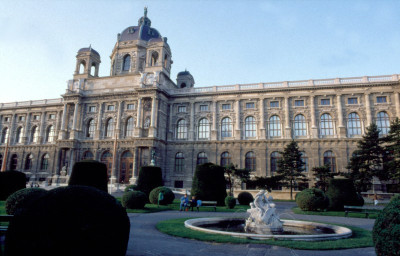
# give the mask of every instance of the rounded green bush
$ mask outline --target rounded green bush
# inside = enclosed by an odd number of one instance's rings
[[[162,186],[162,171],[160,167],[152,166],[142,166],[139,171],[139,175],[137,181],[137,190],[141,191],[145,193],[147,198],[152,190],[157,187]]]
[[[17,191],[9,196],[6,201],[5,205],[6,211],[6,213],[10,215],[14,215],[17,210],[21,209],[21,210],[27,207],[36,200],[46,194],[48,192],[44,189],[40,188],[26,188]]]
[[[24,173],[17,171],[6,171],[4,172],[0,172],[0,200],[3,201],[7,199],[10,195],[19,190],[22,189],[26,188],[26,176]]]
[[[125,192],[131,191],[134,190],[138,190],[138,186],[136,185],[130,185],[126,186],[126,187],[124,191]]]
[[[128,191],[123,194],[122,201],[122,206],[128,209],[143,209],[147,201],[147,199],[146,194],[140,191]]]
[[[68,186],[75,185],[91,186],[104,191],[104,192],[108,192],[108,181],[107,166],[103,163],[93,160],[83,160],[74,164],[71,175],[69,179]]]
[[[331,210],[343,211],[345,205],[350,205],[363,206],[364,201],[356,192],[353,181],[349,179],[337,178],[330,180],[326,194],[329,199],[329,204],[328,209]]]
[[[399,197],[391,201],[379,214],[376,220],[374,225],[372,234],[376,252],[378,256],[400,256],[400,199]]]
[[[158,196],[160,192],[163,192],[164,196],[164,199],[160,201],[160,205],[167,205],[172,203],[175,198],[175,196],[171,189],[168,188],[163,186],[161,186],[156,188],[151,191],[149,197],[149,201],[153,204],[157,205],[158,203]]]
[[[225,204],[227,208],[232,209],[234,208],[236,204],[236,200],[235,198],[231,196],[227,196],[225,199]]]
[[[240,205],[246,205],[248,206],[252,201],[253,203],[254,199],[251,193],[244,191],[245,192],[241,192],[238,194],[238,198],[237,198]]]
[[[329,203],[329,199],[325,196],[325,194],[322,190],[315,188],[309,188],[311,189],[306,189],[302,191],[296,195],[296,202],[299,208],[306,211],[313,211],[322,210],[326,209]]]

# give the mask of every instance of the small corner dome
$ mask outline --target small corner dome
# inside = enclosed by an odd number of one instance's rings
[[[191,75],[189,71],[185,70],[186,71],[182,71],[177,74],[177,77],[189,75]]]
[[[94,53],[96,55],[100,56],[100,54],[90,46],[88,47],[79,49],[78,53],[89,52]]]

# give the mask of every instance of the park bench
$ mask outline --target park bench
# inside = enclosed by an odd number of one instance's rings
[[[209,207],[214,208],[215,213],[216,211],[217,201],[201,201],[201,205],[196,207],[199,212],[199,208],[202,207]]]
[[[346,206],[345,204],[344,208],[345,212],[345,217],[348,217],[348,213],[351,212],[364,213],[367,219],[368,217],[369,219],[369,214],[376,213],[381,210],[382,210],[381,208],[370,206]]]
[[[6,233],[8,228],[8,225],[5,225],[5,224],[10,222],[13,216],[14,215],[0,215],[0,251],[3,246],[4,246],[5,236]],[[0,255],[2,255],[2,252],[0,252]]]

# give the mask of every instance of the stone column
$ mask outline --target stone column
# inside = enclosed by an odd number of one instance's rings
[[[194,119],[195,111],[195,104],[196,103],[192,102],[190,104],[191,111],[190,109],[190,122],[188,138],[190,140],[194,140],[195,136],[194,135],[194,123],[195,117]]]
[[[65,130],[67,129],[65,129],[67,114],[67,105],[65,102],[64,105],[62,119],[61,124],[61,128],[60,132],[58,136],[58,139],[61,140],[65,139],[65,135],[66,131]]]
[[[260,108],[260,129],[259,135],[258,133],[259,138],[264,139],[266,138],[265,119],[264,100],[264,98],[262,98],[261,97],[259,106]]]
[[[39,144],[44,143],[46,130],[45,123],[46,112],[42,112],[41,114],[41,118],[39,134],[38,139]]]
[[[213,106],[212,104],[213,111],[212,116],[213,120],[211,126],[211,140],[217,140],[218,136],[218,128],[217,111],[217,102],[215,101],[213,101]]]
[[[137,159],[138,153],[138,149],[139,148],[135,147],[133,149],[133,166],[132,175],[129,181],[130,184],[135,184],[138,176],[138,168]]]
[[[117,120],[116,130],[117,138],[121,138],[121,117],[123,105],[123,101],[119,101],[118,109]]]
[[[157,126],[156,121],[156,115],[158,111],[158,100],[156,96],[155,95],[152,99],[152,103],[151,118],[151,123],[149,131],[149,137],[155,137],[157,136],[156,131]]]
[[[366,122],[365,127],[369,127],[367,126],[371,125],[372,121],[372,117],[371,110],[370,102],[369,93],[365,93],[365,99],[366,115]]]
[[[346,136],[346,128],[344,124],[343,113],[341,98],[341,94],[337,95],[337,101],[338,119],[338,123],[339,121],[338,128],[338,134],[339,138],[345,138]]]
[[[72,131],[73,133],[71,137],[73,138],[71,139],[77,139],[78,137],[78,132],[76,128],[77,126],[77,121],[79,120],[77,120],[79,108],[79,102],[76,102],[74,107],[73,124]]]
[[[173,110],[173,104],[170,104],[169,107],[168,126],[169,124],[168,131],[168,139],[171,140],[173,139],[173,126],[172,122]]]
[[[95,137],[97,140],[102,138],[101,130],[102,118],[103,107],[103,103],[101,103],[103,102],[99,103],[99,110],[97,120],[97,125],[96,130]]]
[[[290,117],[290,110],[289,101],[289,97],[285,97],[285,136],[283,137],[287,138],[291,138],[291,134]]]
[[[25,128],[24,133],[22,140],[23,145],[24,144],[27,144],[29,139],[29,134],[30,126],[29,128],[31,114],[29,111],[26,116]]]
[[[398,92],[394,92],[395,100],[396,116],[400,118],[400,101],[399,94]]]
[[[58,111],[56,115],[56,119],[55,132],[55,139],[59,137],[60,129],[60,119],[61,111]]]
[[[142,99],[140,98],[138,98],[138,102],[137,115],[137,119],[134,136],[136,137],[140,137],[141,136],[142,122]]]
[[[235,129],[235,133],[234,135],[235,139],[239,140],[241,139],[241,135],[240,118],[240,100],[237,100],[236,103],[236,120]]]
[[[318,138],[318,128],[316,122],[315,105],[315,97],[316,96],[312,95],[310,97],[311,116],[311,138]]]
[[[70,151],[70,159],[69,159],[70,161],[69,166],[67,172],[68,176],[72,175],[71,174],[73,165],[75,161],[75,149],[71,148]]]

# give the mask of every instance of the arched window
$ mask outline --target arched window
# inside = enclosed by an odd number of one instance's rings
[[[323,156],[324,158],[324,165],[329,165],[331,170],[331,172],[336,172],[336,159],[335,154],[331,151],[326,151]]]
[[[82,61],[79,66],[79,74],[83,74],[85,71],[85,63],[86,62]]]
[[[177,126],[177,139],[187,139],[187,125],[186,120],[182,119],[178,121]]]
[[[158,58],[158,53],[154,51],[153,53],[152,51],[151,60],[151,66],[156,66]]]
[[[175,155],[175,172],[183,172],[184,170],[184,158],[183,153],[180,152]]]
[[[231,154],[230,156],[229,152],[224,152],[221,154],[221,158],[220,165],[223,166],[223,167],[228,165],[231,164]]]
[[[245,155],[245,168],[252,171],[256,171],[256,156],[254,152],[251,151],[249,152]]]
[[[380,131],[380,135],[384,135],[388,134],[390,127],[389,115],[386,112],[382,111],[383,112],[379,112],[377,116],[377,126]]]
[[[204,164],[204,163],[208,163],[208,158],[206,153],[204,152],[200,152],[197,156],[197,165]]]
[[[254,117],[252,116],[250,116],[245,119],[245,136],[246,138],[251,137],[256,137],[256,122]]]
[[[167,68],[168,62],[168,56],[169,55],[165,54],[164,59],[164,68]]]
[[[92,119],[88,122],[87,126],[87,130],[86,137],[90,138],[94,138],[95,132],[96,127],[94,119]]]
[[[280,118],[276,115],[274,115],[270,117],[269,122],[269,136],[272,137],[280,137],[281,135],[281,127]]]
[[[306,120],[304,116],[305,115],[300,114],[298,115],[296,115],[294,121],[294,135],[297,137],[307,136],[307,133]]]
[[[207,118],[203,118],[199,121],[198,132],[198,138],[201,139],[208,139],[210,135],[210,131],[209,122]]]
[[[54,127],[55,126],[51,125],[47,128],[46,137],[46,142],[53,142],[54,140]]]
[[[33,162],[33,156],[32,154],[28,154],[26,157],[25,163],[24,170],[31,170]]]
[[[50,158],[48,154],[47,153],[43,155],[41,161],[41,170],[46,170],[48,169],[49,159]]]
[[[19,127],[16,132],[16,136],[15,141],[17,143],[21,143],[22,141],[23,131],[23,127]]]
[[[95,63],[92,63],[90,71],[90,75],[93,76],[95,75],[96,65]]]
[[[275,151],[271,153],[270,158],[271,171],[271,175],[274,175],[278,169],[278,161],[280,158],[281,157],[279,152]]]
[[[119,183],[122,183],[129,184],[129,180],[132,176],[133,166],[133,155],[130,151],[126,151],[122,154],[121,159],[120,168],[119,179]]]
[[[105,137],[110,138],[114,137],[114,122],[113,118],[111,118],[107,120],[106,125]]]
[[[82,160],[94,160],[94,156],[92,152],[90,151],[85,151],[82,157]]]
[[[125,129],[125,137],[131,137],[133,136],[134,128],[134,121],[133,117],[129,117],[126,122]]]
[[[9,131],[8,133],[9,129],[8,128],[4,128],[2,132],[1,143],[7,143],[8,139]]]
[[[11,157],[10,168],[10,170],[17,170],[18,162],[18,156],[15,154],[14,153]]]
[[[324,113],[326,114],[321,115],[320,120],[320,135],[323,136],[330,136],[334,135],[333,124],[332,118],[331,115]]]
[[[361,135],[361,123],[359,115],[357,113],[353,112],[348,115],[348,123],[347,125],[348,137],[352,137],[356,135]]]
[[[226,117],[222,119],[221,124],[221,137],[223,138],[228,137],[232,137],[232,122],[230,118],[228,117]]]
[[[111,177],[112,165],[112,153],[111,155],[110,151],[105,151],[102,155],[100,161],[106,165],[107,169],[108,177]]]
[[[39,130],[37,126],[34,126],[31,131],[31,141],[32,143],[36,143],[38,142]]]
[[[304,172],[308,172],[309,167],[308,166],[308,157],[306,153],[304,152],[300,152],[301,154],[301,159],[303,162],[304,163],[303,168]]]
[[[129,71],[130,69],[131,57],[128,53],[123,59],[123,71]]]

